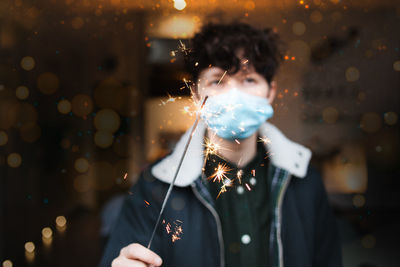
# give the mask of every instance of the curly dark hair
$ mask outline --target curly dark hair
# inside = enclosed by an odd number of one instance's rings
[[[199,75],[202,70],[211,66],[219,67],[228,71],[228,74],[235,74],[240,68],[241,61],[237,56],[238,50],[243,49],[243,56],[249,61],[248,64],[254,66],[256,72],[260,74],[270,83],[277,71],[280,64],[283,59],[283,49],[286,45],[271,28],[266,28],[261,30],[242,22],[235,22],[228,24],[221,24],[209,23],[203,26],[201,30],[189,41],[188,51],[184,56],[185,68],[192,76],[192,81],[197,81]]]

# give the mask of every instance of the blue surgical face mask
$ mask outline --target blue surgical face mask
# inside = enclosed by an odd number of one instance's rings
[[[273,109],[266,98],[252,95],[244,92],[236,88],[232,88],[228,92],[209,97],[206,102],[201,112],[201,118],[205,121],[209,128],[222,138],[229,140],[240,139],[244,139],[249,137],[256,132],[262,123],[273,116]]]

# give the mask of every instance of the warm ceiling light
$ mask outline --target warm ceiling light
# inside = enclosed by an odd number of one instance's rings
[[[174,8],[178,10],[183,10],[186,6],[186,2],[183,0],[174,0]]]

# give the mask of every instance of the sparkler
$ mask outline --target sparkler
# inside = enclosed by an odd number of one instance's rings
[[[217,179],[218,182],[224,181],[222,180],[226,179],[230,180],[229,179],[226,175],[226,172],[230,171],[231,169],[226,166],[228,165],[224,164],[218,164],[217,168],[216,168],[214,173],[207,179],[211,180],[212,178],[214,183]]]
[[[220,144],[214,143],[210,140],[211,139],[205,138],[205,145],[204,143],[205,149],[205,154],[203,164],[202,171],[205,171],[205,165],[209,155],[217,155],[218,150],[222,149],[221,148]]]
[[[167,202],[171,193],[173,187],[178,174],[187,151],[195,130],[198,124],[199,118],[199,114],[198,114],[194,123],[187,142],[185,146],[184,150],[177,167],[175,174],[171,183],[170,184],[165,197],[163,201],[162,206],[155,225],[152,232],[147,248],[150,249],[153,240],[155,235],[156,230],[158,227],[161,220],[161,217],[165,208]],[[201,109],[203,108],[209,96],[205,96],[205,97],[200,108]]]
[[[219,85],[220,83],[224,77],[226,75],[227,71],[225,71],[222,76],[218,82]]]

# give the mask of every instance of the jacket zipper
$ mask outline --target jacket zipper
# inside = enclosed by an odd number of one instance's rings
[[[204,206],[211,212],[215,219],[217,226],[218,237],[220,248],[220,261],[221,267],[223,267],[225,266],[224,257],[224,247],[223,240],[221,223],[218,215],[216,211],[201,195],[198,191],[194,183],[192,183],[191,186],[195,195]]]
[[[291,174],[288,174],[288,176],[283,186],[278,199],[278,212],[277,216],[278,218],[277,231],[277,235],[279,258],[279,266],[282,267],[283,267],[283,251],[281,235],[281,226],[282,220],[281,216],[282,208],[283,198],[286,192],[286,190],[291,179]]]

